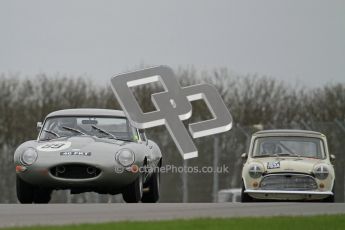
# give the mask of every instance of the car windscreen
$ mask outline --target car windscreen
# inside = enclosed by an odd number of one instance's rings
[[[62,117],[54,117],[46,119],[39,138],[40,140],[44,140],[57,138],[62,137],[69,137],[81,135],[85,135],[96,136],[102,138],[112,138],[128,140],[133,140],[133,128],[130,127],[127,119],[122,117],[101,117],[87,116],[83,117],[71,116],[66,116]]]
[[[260,137],[256,138],[252,155],[254,157],[267,157],[276,156],[299,157],[304,157],[313,158],[324,159],[325,157],[322,140],[318,138],[306,137]]]

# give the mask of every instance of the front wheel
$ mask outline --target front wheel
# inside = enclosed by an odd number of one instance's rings
[[[34,187],[17,176],[16,177],[16,189],[18,201],[23,204],[28,204],[33,203],[34,199]]]
[[[245,187],[244,183],[242,183],[241,198],[241,202],[244,203],[249,202],[253,202],[253,198],[248,195],[248,194],[243,191],[245,191]]]
[[[143,193],[142,202],[145,203],[156,203],[159,199],[159,190],[160,176],[159,172],[154,172],[151,176],[151,177],[147,183],[147,185],[148,191]]]
[[[328,197],[323,199],[322,201],[326,203],[334,203],[335,201],[335,185],[334,183],[332,191],[333,193],[334,194]]]
[[[325,197],[322,201],[326,203],[334,203],[335,201],[334,195],[333,195],[331,196],[330,196],[326,198]]]
[[[123,198],[126,203],[137,203],[142,199],[143,191],[143,178],[140,172],[136,180],[125,189],[122,194]]]
[[[50,189],[42,188],[36,188],[34,191],[34,195],[33,197],[34,203],[41,204],[45,204],[49,203],[51,199],[51,195],[52,191]]]
[[[51,196],[52,190],[51,190],[44,188],[38,188],[26,182],[17,176],[16,179],[16,185],[17,197],[20,203],[25,204],[37,203],[41,203],[43,204],[47,203],[51,200]]]

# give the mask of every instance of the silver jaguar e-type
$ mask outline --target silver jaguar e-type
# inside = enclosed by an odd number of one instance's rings
[[[73,194],[93,191],[102,194],[117,194],[122,193],[125,202],[157,202],[159,198],[159,173],[158,169],[162,163],[162,154],[157,144],[147,138],[144,131],[132,127],[122,111],[99,109],[68,109],[50,113],[43,123],[37,122],[39,133],[37,140],[28,141],[20,145],[15,151],[14,158],[17,179],[17,196],[20,203],[49,203],[53,190],[69,189]]]

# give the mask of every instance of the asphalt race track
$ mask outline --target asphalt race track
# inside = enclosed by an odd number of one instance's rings
[[[324,203],[249,203],[245,204],[221,203],[175,203],[141,204],[127,204],[121,203],[119,204],[39,204],[34,205],[6,204],[0,204],[0,227],[11,226],[36,225],[57,225],[66,224],[89,223],[107,222],[125,220],[155,220],[182,219],[202,217],[228,217],[261,216],[294,215],[336,214],[345,213],[345,203],[339,203],[332,204]]]

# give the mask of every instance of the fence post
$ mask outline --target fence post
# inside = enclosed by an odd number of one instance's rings
[[[245,137],[246,139],[245,150],[246,152],[249,148],[249,147],[251,136],[251,135],[247,133],[249,132],[246,132],[240,124],[237,124],[237,127]]]
[[[188,165],[187,160],[183,160],[183,167],[184,171],[183,169],[182,181],[183,185],[182,186],[183,193],[182,200],[183,203],[187,203],[188,201],[188,180],[187,169]]]
[[[214,153],[213,166],[213,202],[217,202],[218,198],[219,182],[219,177],[217,167],[218,167],[219,159],[219,137],[216,135],[214,138],[214,142],[213,149]]]
[[[337,119],[334,120],[335,122],[338,126],[344,133],[345,135],[345,127],[343,123]],[[345,201],[345,171],[343,167],[342,171],[343,169],[343,193],[344,191],[343,196],[343,201]]]

